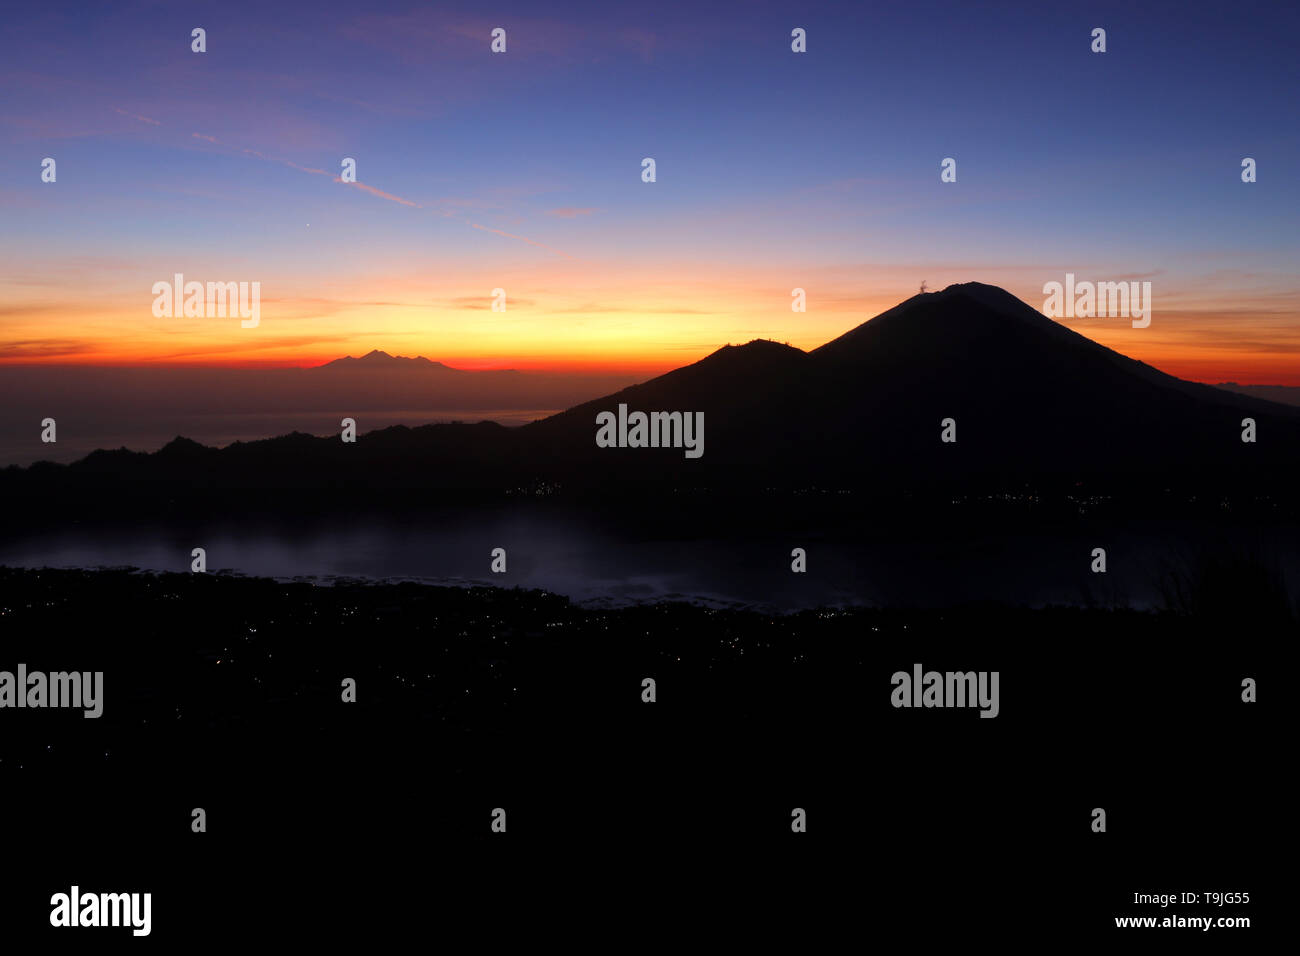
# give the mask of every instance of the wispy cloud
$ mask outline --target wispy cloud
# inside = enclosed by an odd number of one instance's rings
[[[0,305],[0,319],[18,319],[66,310],[69,306],[46,304],[30,305],[23,304],[19,305]]]
[[[361,182],[346,182],[339,176],[320,168],[304,166],[291,160],[269,156],[257,150],[249,148],[241,148],[241,153],[266,161],[280,164],[309,174],[330,177],[337,183],[355,187],[374,196],[414,208],[423,208],[420,204]],[[195,137],[206,140],[218,145],[224,145],[214,137],[194,133]]]
[[[661,307],[650,304],[631,306],[619,306],[589,302],[577,305],[561,307],[547,311],[558,315],[591,313],[598,314],[631,313],[639,315],[715,315],[720,313],[713,311],[681,307]]]
[[[243,147],[242,153],[265,161],[278,163],[314,175],[331,176],[335,183],[355,187],[375,197],[416,209],[426,209],[423,204],[380,189],[362,182],[346,182],[340,177],[318,168],[304,166],[290,160],[269,156],[257,150]],[[576,258],[567,253],[546,244],[521,235],[490,227],[467,220],[460,220],[472,228],[524,242],[568,259]],[[214,137],[193,132],[193,137],[212,142],[216,145],[225,145]],[[445,217],[454,217],[456,213],[445,210],[437,210]],[[595,210],[574,210],[574,214],[585,214]]]
[[[142,115],[137,114],[126,111],[119,108],[114,108],[114,111],[120,114],[144,123],[156,126],[162,126],[161,122]]]
[[[72,340],[62,339],[60,340],[18,340],[0,341],[0,361],[39,359],[84,354],[94,351],[87,343]]]
[[[547,210],[546,214],[554,217],[563,218],[572,218],[591,215],[599,210],[593,207],[562,207],[554,209]]]
[[[423,208],[419,203],[403,198],[358,181],[345,183],[347,185],[355,187],[374,196],[415,208]],[[333,180],[337,183],[343,183],[342,179],[336,176]]]
[[[471,227],[483,231],[518,240],[546,250],[568,259],[576,258],[560,250],[530,238],[493,228],[487,227],[477,223],[467,221]]]
[[[224,343],[207,347],[198,347],[183,351],[151,357],[151,361],[163,362],[233,354],[242,354],[288,348],[301,349],[317,345],[353,342],[359,337],[367,335],[382,335],[382,333],[351,332],[347,334],[327,335],[305,335],[281,336],[248,342]]]
[[[442,300],[447,305],[454,308],[476,310],[489,309],[492,301],[488,296],[463,296]],[[532,306],[536,304],[535,300],[511,297],[509,301],[510,307],[525,306]]]
[[[283,163],[293,168],[316,175],[331,175],[326,171],[318,168],[301,166],[288,160],[282,160]]]

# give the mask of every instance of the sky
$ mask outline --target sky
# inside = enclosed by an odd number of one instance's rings
[[[972,3],[315,3],[40,3],[9,9],[0,53],[0,363],[124,365],[303,366],[378,349],[464,367],[665,372],[727,345],[766,337],[811,350],[917,292],[971,280],[995,283],[1041,309],[1047,281],[1151,281],[1152,324],[1136,330],[1125,317],[1061,320],[1103,344],[1187,379],[1300,385],[1300,129],[1296,121],[1300,8],[1293,4]],[[260,324],[252,329],[229,317],[154,316],[152,285],[180,273],[188,280],[260,282]],[[957,182],[940,182],[941,160],[956,159]],[[1241,182],[1242,158],[1257,160],[1257,182]],[[506,29],[506,53],[489,50],[494,27]],[[793,28],[806,30],[807,53],[791,52]],[[1106,53],[1091,52],[1093,28],[1106,29]],[[193,28],[206,30],[206,53],[191,52]],[[357,183],[341,182],[342,161],[355,159]],[[805,289],[807,311],[791,311],[792,289]],[[656,160],[656,182],[642,182],[643,158]],[[44,158],[56,160],[56,182],[41,181]],[[496,288],[505,290],[505,312],[491,310]]]

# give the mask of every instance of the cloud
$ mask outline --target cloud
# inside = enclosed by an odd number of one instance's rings
[[[575,257],[555,248],[520,235],[514,234],[501,230],[487,227],[477,223],[467,222],[472,227],[479,230],[496,234],[505,237],[516,239],[524,242],[547,250],[568,259],[574,259]]]
[[[1104,281],[1127,281],[1148,280],[1165,273],[1165,269],[1157,269],[1152,271],[1139,273],[1128,273],[1115,276],[1108,276]]]
[[[0,305],[0,318],[20,318],[55,312],[66,311],[66,307],[51,305],[27,305]],[[48,283],[52,286],[56,283]]]
[[[293,168],[316,175],[331,175],[326,171],[318,168],[302,166],[287,160],[280,160],[285,164]]]
[[[720,314],[712,311],[690,308],[668,307],[664,308],[647,305],[632,307],[603,305],[598,303],[590,302],[574,306],[551,309],[547,313],[557,315],[591,313],[597,314],[632,313],[639,315],[711,315]]]
[[[62,340],[20,340],[0,341],[0,361],[38,359],[85,354],[94,350],[84,342],[64,339]]]
[[[556,209],[548,210],[546,214],[552,216],[562,218],[574,218],[580,216],[588,216],[600,210],[592,207],[562,207]]]
[[[420,204],[361,182],[344,182],[341,177],[319,168],[304,166],[293,161],[269,156],[257,150],[245,148],[240,152],[270,162],[275,162],[312,175],[332,176],[334,182],[355,187],[374,196],[414,208],[423,208]],[[218,145],[223,145],[214,137],[193,132],[193,137],[211,142]]]
[[[647,63],[653,62],[655,47],[658,39],[656,34],[637,28],[628,28],[617,32],[616,36],[623,44],[636,50],[642,62]]]
[[[365,308],[427,308],[428,302],[406,302],[386,300],[352,300],[315,297],[263,297],[260,301],[263,306],[277,306],[276,318],[279,322],[303,319],[312,319]]]
[[[132,113],[115,107],[114,111],[120,114],[144,123],[159,126],[163,125],[159,121],[137,114]]]
[[[431,118],[434,114],[426,109],[402,106],[391,102],[384,102],[374,103],[358,99],[333,95],[313,90],[313,95],[325,100],[352,106],[381,115],[416,118]]]
[[[353,186],[363,191],[381,198],[415,208],[423,208],[420,204],[403,198],[357,181],[345,183],[345,185]],[[340,177],[336,176],[333,180],[337,183],[342,183],[344,182]]]
[[[652,63],[661,35],[641,28],[624,26],[617,15],[604,19],[586,16],[580,18],[534,17],[514,13],[507,20],[470,17],[455,20],[446,10],[430,8],[396,14],[365,14],[337,29],[340,35],[352,42],[382,50],[389,57],[405,65],[422,67],[433,63],[472,62],[481,69],[491,38],[491,31],[499,25],[507,30],[509,57],[527,59],[534,70],[545,64],[552,68],[569,69],[630,53],[644,63]],[[675,31],[672,41],[679,49],[684,38],[690,39],[691,30]],[[505,87],[493,86],[500,93]]]
[[[425,207],[419,203],[379,189],[361,182],[344,182],[340,176],[332,176],[334,182],[355,187],[379,198],[413,208],[424,209]],[[568,259],[576,258],[564,252],[541,242],[520,235],[489,227],[466,220],[462,220],[467,225],[479,230],[518,240],[543,249]],[[320,169],[303,166],[292,161],[268,156],[256,150],[245,148],[240,152],[270,162],[275,162],[310,174],[328,176],[332,174]],[[192,137],[208,141],[218,145],[223,145],[214,137],[192,132]],[[436,211],[447,217],[453,217],[455,213],[445,210],[430,210]]]
[[[359,332],[355,333],[332,335],[307,335],[268,337],[260,337],[252,341],[229,343],[150,357],[150,362],[162,362],[181,359],[263,351],[273,351],[277,349],[292,348],[299,349],[315,345],[352,342],[364,335],[383,335],[381,332],[370,333]]]
[[[445,304],[455,308],[468,309],[489,309],[491,304],[491,296],[463,296],[443,300]],[[508,298],[509,307],[536,305],[535,300],[513,297]]]

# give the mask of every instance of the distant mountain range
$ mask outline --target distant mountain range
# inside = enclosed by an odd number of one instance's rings
[[[8,487],[127,487],[500,489],[549,483],[596,489],[874,487],[1015,488],[1042,482],[1133,490],[1170,484],[1295,489],[1300,472],[1300,409],[1238,392],[1177,379],[1082,337],[995,286],[969,282],[918,295],[809,352],[763,339],[724,348],[693,364],[516,429],[491,424],[396,427],[365,433],[365,415],[356,415],[362,435],[356,444],[298,434],[213,450],[179,439],[156,453],[98,452],[71,466],[40,465],[3,475]],[[704,456],[689,460],[681,448],[598,448],[597,416],[622,404],[630,411],[704,413]],[[423,358],[405,359],[377,351],[332,362],[314,372],[380,367],[417,369],[439,377],[457,372]],[[1257,441],[1242,442],[1243,419],[1254,419]],[[946,419],[954,421],[956,442],[940,441]]]
[[[1218,383],[1215,387],[1279,403],[1300,406],[1300,387],[1277,385],[1240,385],[1234,382]]]
[[[423,357],[405,358],[376,350],[357,358],[349,356],[314,368],[114,367],[33,365],[0,367],[0,464],[29,464],[44,456],[67,464],[99,448],[156,449],[178,433],[216,446],[299,430],[314,434],[329,434],[345,414],[355,417],[367,431],[388,425],[492,418],[513,424],[539,419],[597,395],[613,391],[639,380],[635,372],[568,372],[458,369]],[[58,444],[42,445],[37,425],[48,416],[58,421]]]
[[[385,370],[408,369],[460,371],[449,367],[440,362],[430,360],[421,356],[411,358],[391,355],[384,351],[376,349],[358,358],[348,356],[334,360],[317,367],[323,369],[381,369]]]

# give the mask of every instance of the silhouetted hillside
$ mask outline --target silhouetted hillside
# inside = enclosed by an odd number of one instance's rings
[[[552,485],[573,489],[665,491],[690,487],[737,491],[776,488],[1011,490],[1043,485],[1100,487],[1119,492],[1174,486],[1199,490],[1293,491],[1300,471],[1300,410],[1175,378],[1094,343],[993,286],[969,283],[914,297],[809,353],[767,340],[722,348],[699,362],[519,429],[487,424],[388,428],[362,435],[355,444],[298,434],[214,450],[178,439],[154,455],[100,451],[73,465],[7,469],[0,484],[7,493],[65,496],[211,493],[222,491],[358,492],[372,505],[375,490],[503,492]],[[704,456],[689,460],[682,448],[600,448],[595,442],[597,413],[616,412],[621,402],[631,411],[704,413]],[[1257,442],[1240,440],[1245,417],[1256,420]],[[955,420],[957,442],[941,442],[942,421]],[[406,362],[375,352],[355,362]]]
[[[1300,406],[1300,387],[1279,385],[1241,385],[1235,382],[1218,383],[1215,387],[1221,389],[1270,401],[1284,404]]]
[[[597,474],[685,482],[704,475],[729,481],[848,486],[917,485],[1017,487],[1031,481],[1108,482],[1209,480],[1273,486],[1297,474],[1300,416],[1294,409],[1175,378],[1096,343],[1047,318],[998,287],[969,283],[914,297],[808,354],[764,341],[718,351],[699,363],[521,429],[537,454],[545,447]],[[595,448],[595,413],[623,402],[633,410],[703,410],[706,422],[706,454],[699,461],[685,461],[679,450]],[[1243,417],[1256,419],[1258,442],[1240,441]],[[941,442],[941,422],[955,419],[957,442]]]

